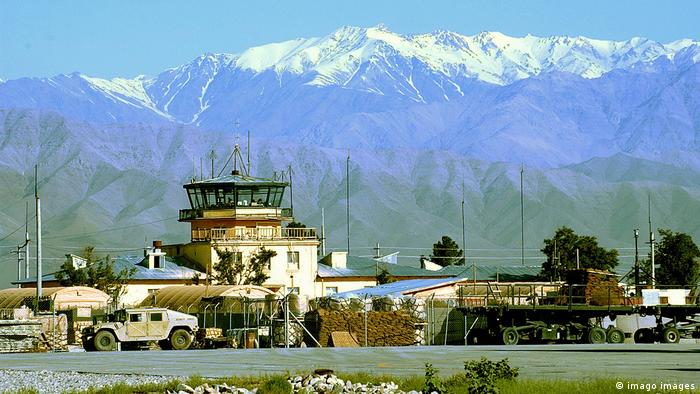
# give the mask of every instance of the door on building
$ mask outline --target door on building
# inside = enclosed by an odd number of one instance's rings
[[[126,331],[128,336],[132,338],[142,337],[146,337],[148,334],[146,316],[146,312],[134,312],[132,313],[128,313],[126,324]]]

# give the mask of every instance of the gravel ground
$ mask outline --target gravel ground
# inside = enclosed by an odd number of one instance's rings
[[[13,392],[23,388],[30,388],[38,390],[41,393],[60,393],[70,390],[85,390],[91,387],[103,387],[120,383],[131,385],[166,382],[175,378],[168,376],[142,375],[98,374],[69,372],[39,371],[0,370],[0,393]]]

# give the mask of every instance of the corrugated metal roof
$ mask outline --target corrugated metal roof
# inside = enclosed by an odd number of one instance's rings
[[[115,272],[119,272],[123,270],[132,267],[137,268],[131,281],[146,280],[185,280],[190,279],[196,274],[200,275],[204,273],[185,266],[185,261],[180,258],[166,256],[162,268],[149,269],[147,259],[141,256],[119,256],[113,259],[113,268]],[[20,283],[20,284],[36,282],[36,277],[31,277],[22,280],[11,282],[14,284]],[[41,276],[43,281],[56,281],[55,273]]]
[[[106,306],[109,296],[105,293],[99,290],[92,288],[79,286],[73,287],[48,287],[42,289],[42,295],[52,297],[54,300],[57,308],[62,308],[70,306],[83,306],[102,307]],[[36,288],[12,288],[0,290],[0,309],[13,309],[21,306],[24,299],[36,296]]]
[[[260,178],[243,175],[237,175],[228,174],[219,177],[197,181],[184,185],[185,189],[194,185],[208,185],[225,184],[248,185],[264,185],[287,186],[288,183],[279,181],[269,178]]]
[[[466,280],[465,278],[437,278],[433,279],[414,279],[398,281],[373,287],[354,290],[335,294],[332,297],[346,298],[351,297],[374,297],[391,296],[396,297],[405,295],[405,294],[436,287],[449,285]]]
[[[536,280],[541,270],[541,266],[525,266],[519,265],[515,266],[493,265],[476,265],[476,281],[494,281],[497,279],[502,282],[525,281],[531,281]],[[468,278],[473,280],[473,268],[469,265],[465,266],[448,266],[434,272],[440,272],[462,278]]]
[[[235,297],[262,298],[270,294],[276,294],[271,290],[260,286],[248,285],[218,285],[206,286],[200,285],[196,286],[171,286],[162,288],[155,292],[152,297],[147,297],[141,304],[141,306],[150,306],[165,307],[177,310],[187,310],[193,313],[199,310],[199,304],[204,297]]]
[[[373,259],[354,256],[347,256],[346,268],[334,268],[320,262],[318,265],[318,278],[368,277],[375,278],[379,270],[386,269],[391,276],[400,277],[440,277],[453,276],[451,274],[439,271],[433,271],[402,265],[379,262]]]

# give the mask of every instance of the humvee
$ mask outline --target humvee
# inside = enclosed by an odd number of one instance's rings
[[[183,350],[189,348],[198,329],[198,319],[194,316],[163,308],[133,308],[118,310],[108,316],[108,321],[95,324],[82,330],[82,337],[83,345],[86,351],[96,350],[101,351],[117,350],[117,343],[132,345],[145,344],[151,341],[157,341],[162,349],[168,349]]]

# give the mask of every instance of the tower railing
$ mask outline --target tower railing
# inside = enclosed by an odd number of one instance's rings
[[[293,228],[271,227],[248,228],[240,227],[232,228],[192,229],[191,236],[192,241],[217,241],[240,240],[313,240],[317,239],[317,233],[315,228]]]

